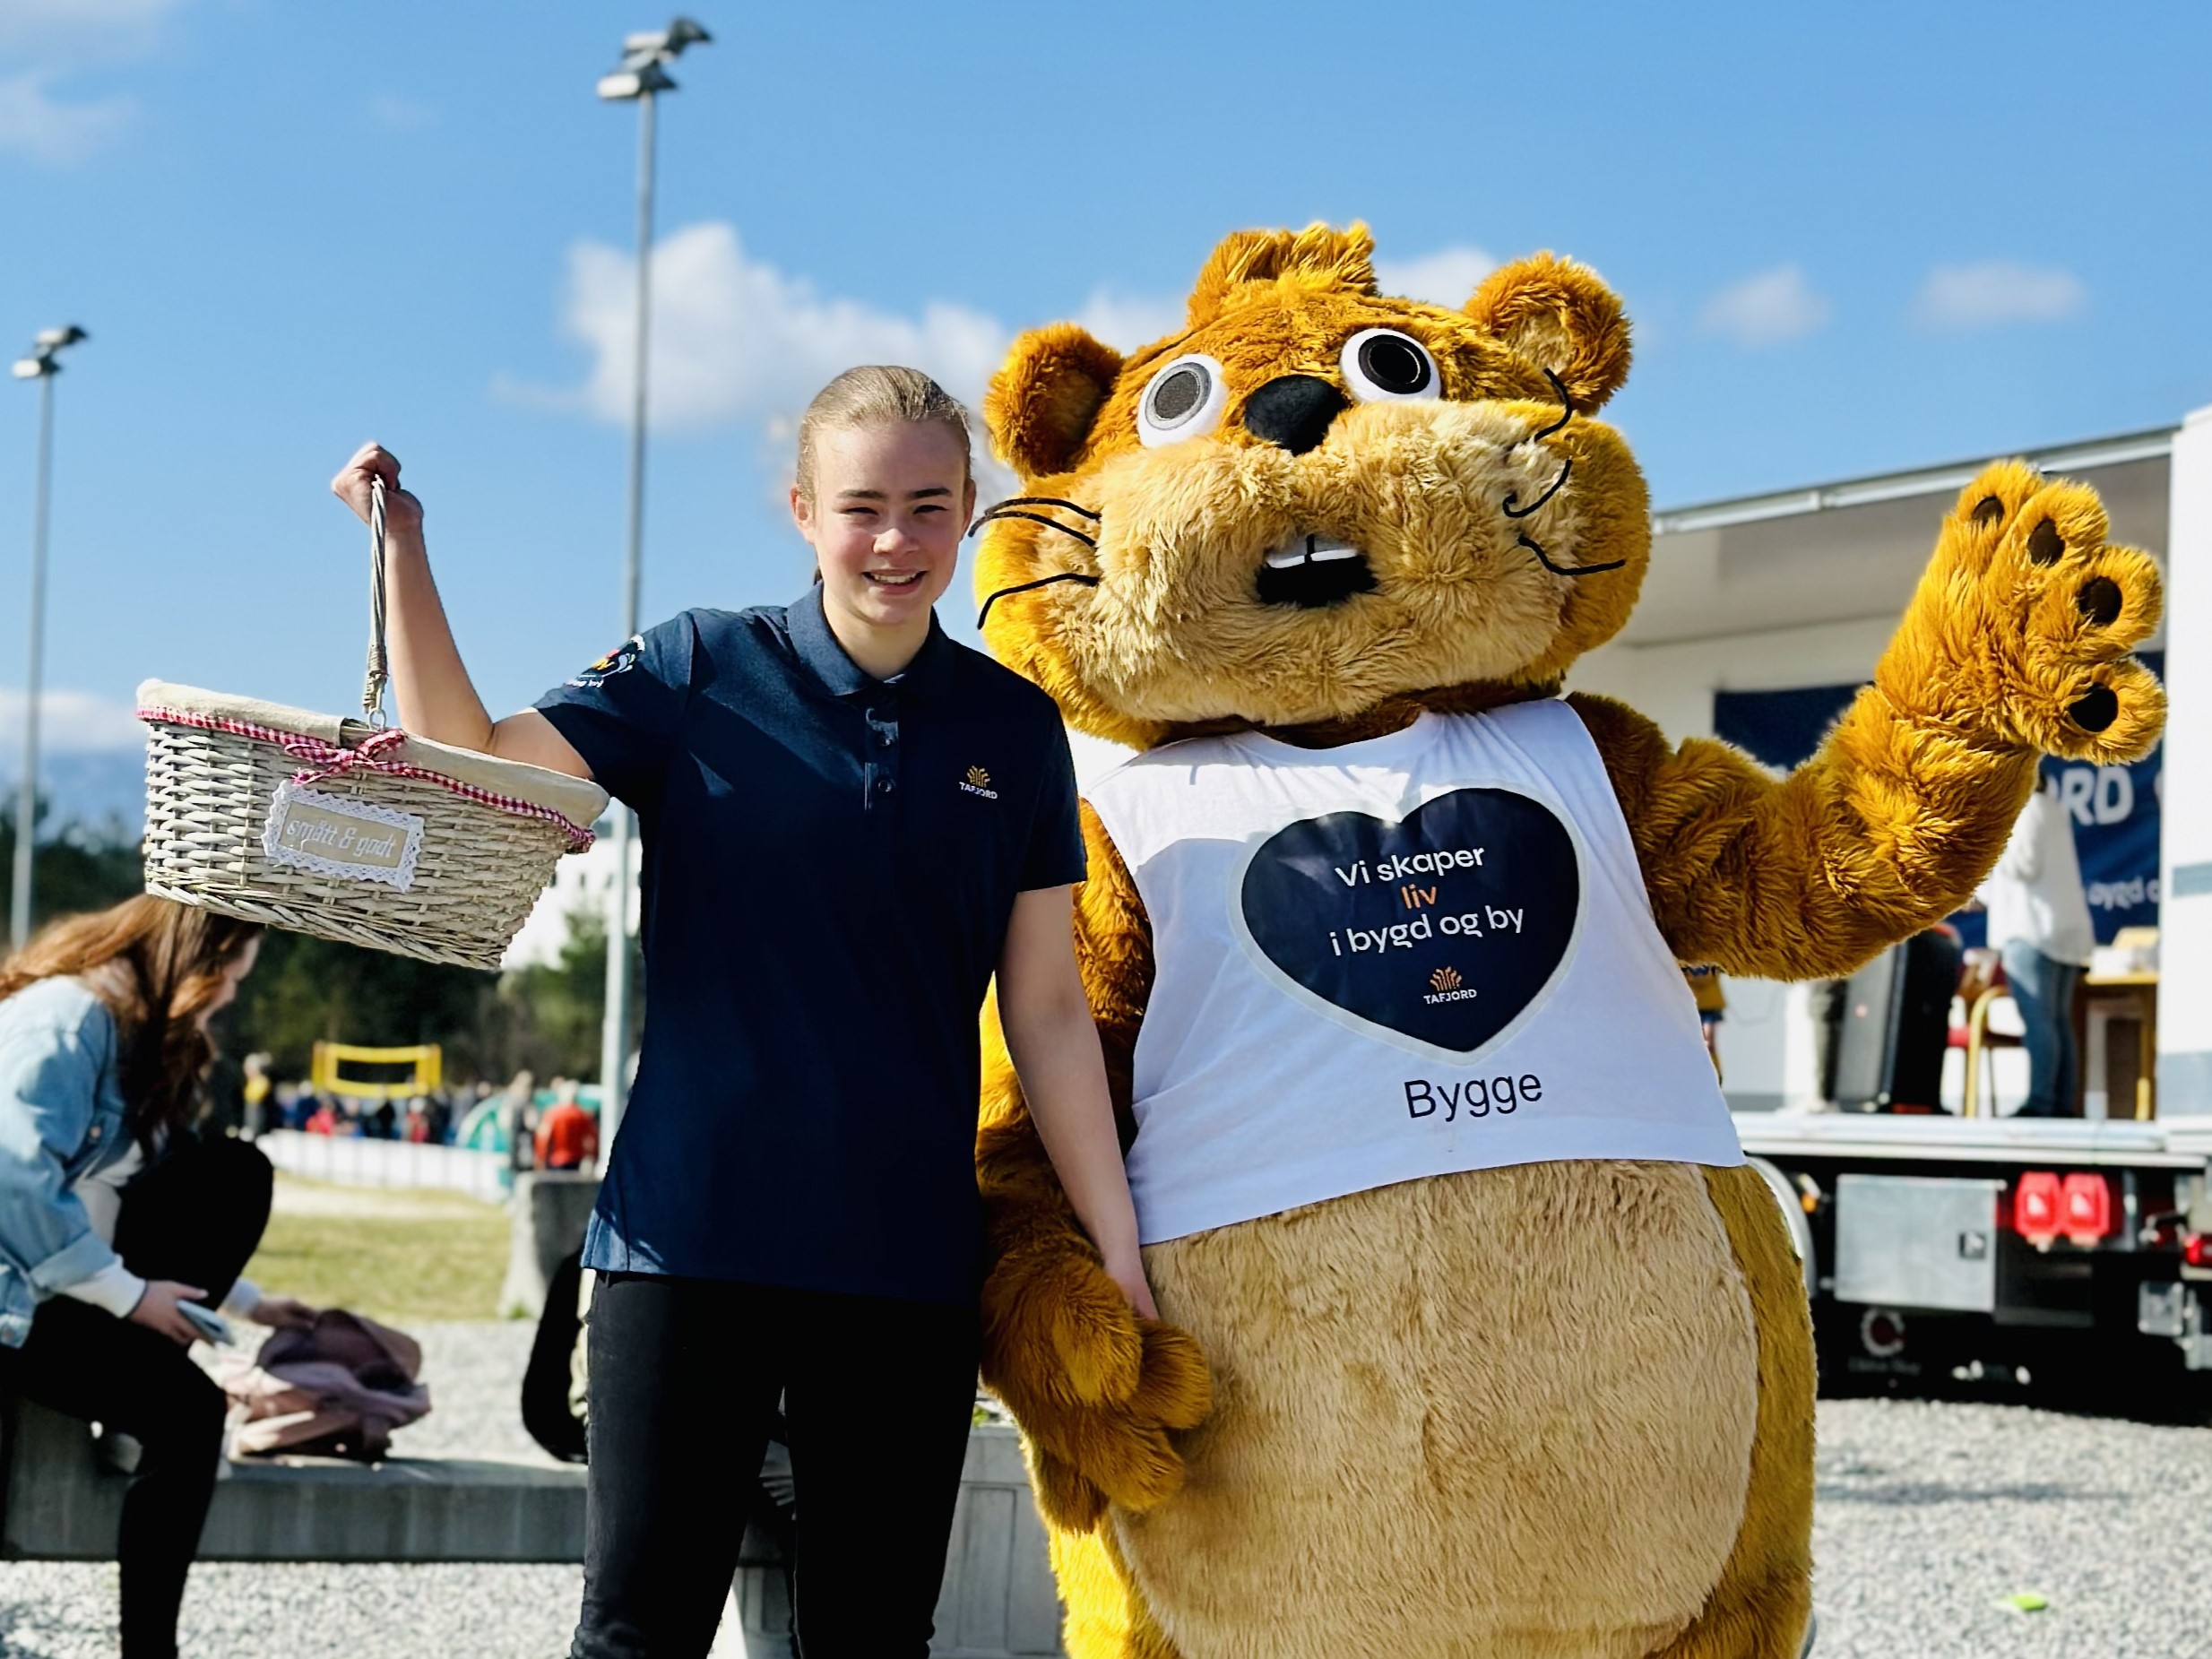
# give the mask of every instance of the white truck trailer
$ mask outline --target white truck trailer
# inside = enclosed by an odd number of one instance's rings
[[[2154,1055],[2140,1089],[2089,1079],[2087,1118],[2009,1119],[1983,1090],[1983,1115],[1841,1111],[1825,1098],[1810,989],[1730,979],[1721,1041],[1727,1091],[1746,1151],[1759,1162],[1797,1237],[1828,1380],[2024,1374],[2056,1366],[2212,1399],[2212,408],[2172,428],[2029,454],[2035,465],[2094,484],[2104,497],[2115,540],[2145,548],[2164,566],[2169,603],[2160,648],[2172,706],[2161,766],[2134,775],[2061,780],[2085,825],[2157,814],[2156,863],[2093,896],[2160,929]],[[1868,678],[1929,555],[1941,514],[1980,462],[1662,513],[1643,599],[1622,636],[1577,667],[1574,686],[1628,699],[1680,737],[1715,731],[1715,706],[1734,695],[1847,687]]]

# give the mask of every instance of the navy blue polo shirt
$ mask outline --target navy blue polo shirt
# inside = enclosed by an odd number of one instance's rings
[[[537,704],[611,793],[638,812],[643,837],[642,928],[647,996],[639,1068],[585,1242],[586,1266],[944,1302],[972,1302],[979,1283],[981,1220],[972,1164],[979,1099],[979,1009],[999,955],[1017,892],[1079,882],[1085,871],[1071,761],[1058,708],[1041,690],[932,626],[927,644],[900,676],[878,682],[851,662],[829,630],[818,587],[786,609],[687,611],[604,658]]]

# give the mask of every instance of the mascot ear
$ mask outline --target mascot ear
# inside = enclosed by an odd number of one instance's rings
[[[1095,417],[1111,390],[1123,361],[1122,357],[1075,324],[1061,323],[1028,333],[1017,339],[987,391],[983,412],[995,453],[1025,480],[1067,471],[1087,437]]]
[[[1593,412],[1626,380],[1630,362],[1629,329],[1619,299],[1589,268],[1546,252],[1498,269],[1483,281],[1465,309],[1475,323],[1520,356],[1558,375],[1578,412]]]

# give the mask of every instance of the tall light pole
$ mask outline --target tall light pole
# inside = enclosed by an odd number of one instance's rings
[[[22,773],[19,782],[11,895],[11,949],[21,949],[30,933],[39,747],[39,710],[41,687],[44,599],[50,490],[53,379],[60,370],[58,352],[90,337],[82,328],[73,325],[42,331],[35,336],[32,354],[12,364],[14,377],[39,380],[40,391],[34,500]]]
[[[665,30],[626,36],[620,63],[597,83],[597,93],[605,101],[635,101],[639,108],[633,403],[630,425],[626,542],[622,588],[623,638],[638,634],[647,401],[650,284],[657,96],[678,87],[663,67],[692,45],[708,43],[712,38],[700,24],[679,15]],[[601,1076],[602,1141],[610,1145],[624,1110],[627,1084],[629,974],[629,918],[631,906],[633,816],[626,807],[615,803],[611,842],[615,873],[609,894]]]

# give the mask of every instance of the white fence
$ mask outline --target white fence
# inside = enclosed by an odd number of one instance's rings
[[[357,1187],[449,1189],[494,1203],[505,1199],[510,1178],[507,1154],[461,1147],[317,1135],[291,1130],[272,1130],[255,1141],[277,1169],[307,1179]]]

